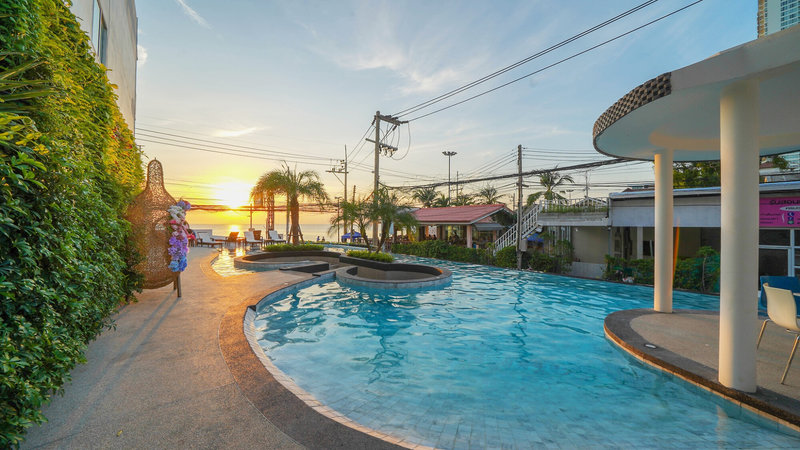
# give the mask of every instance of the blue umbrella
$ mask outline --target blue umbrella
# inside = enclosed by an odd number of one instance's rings
[[[343,235],[342,236],[342,240],[345,240],[353,238],[361,238],[361,234],[358,232],[353,232],[351,237],[351,233],[346,233]]]

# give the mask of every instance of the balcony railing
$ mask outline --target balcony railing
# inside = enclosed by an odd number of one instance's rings
[[[579,213],[608,212],[608,204],[606,199],[590,198],[581,198],[579,199],[570,199],[542,200],[539,202],[540,208],[540,213]]]

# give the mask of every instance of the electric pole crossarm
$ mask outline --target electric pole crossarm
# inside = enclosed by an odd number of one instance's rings
[[[393,151],[397,151],[398,150],[397,147],[382,143],[380,143],[380,146],[385,149],[389,149]],[[366,138],[365,141],[372,143],[376,143],[376,141],[372,139]]]

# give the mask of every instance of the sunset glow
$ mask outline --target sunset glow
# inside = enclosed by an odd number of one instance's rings
[[[218,184],[216,195],[220,200],[222,204],[233,208],[248,205],[249,203],[249,194],[252,186],[249,184],[241,182],[228,182],[226,183]]]

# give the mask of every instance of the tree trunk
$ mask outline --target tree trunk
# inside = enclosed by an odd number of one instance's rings
[[[290,235],[292,244],[296,245],[302,242],[302,234],[300,230],[299,219],[299,204],[297,198],[292,198],[290,201],[290,206],[291,222]]]

